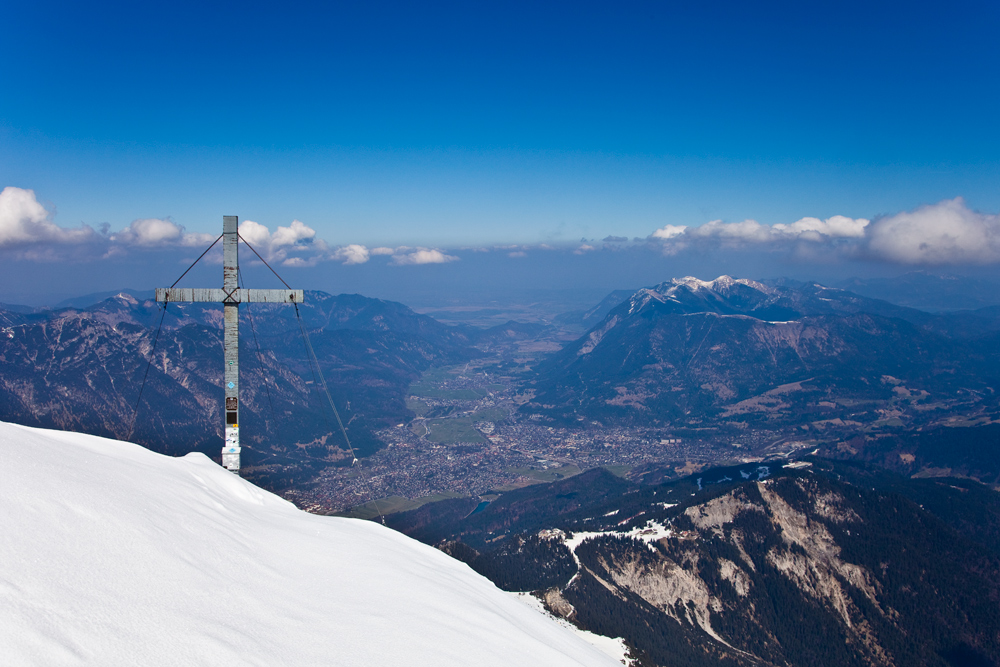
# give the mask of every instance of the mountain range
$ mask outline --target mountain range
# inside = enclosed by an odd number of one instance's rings
[[[122,293],[87,307],[25,312],[0,310],[0,419],[120,438],[127,438],[134,422],[133,440],[157,451],[176,455],[198,450],[216,456],[221,440],[221,307],[213,304],[169,304],[164,313],[156,303]],[[433,364],[457,364],[481,354],[474,344],[491,345],[495,336],[508,336],[503,326],[494,331],[444,325],[397,303],[353,295],[333,295],[310,291],[299,309],[334,400],[345,421],[359,456],[382,446],[372,432],[413,417],[404,403],[408,386]],[[275,487],[309,477],[317,468],[349,458],[304,347],[294,307],[256,304],[241,309],[241,406],[247,474]],[[143,383],[155,337],[156,350]]]
[[[595,323],[584,335],[530,368],[517,361],[527,385],[521,417],[540,424],[640,426],[669,433],[708,433],[713,437],[782,428],[811,441],[809,457],[743,461],[679,478],[678,462],[647,463],[623,477],[599,467],[556,482],[433,503],[385,517],[390,526],[461,560],[505,590],[529,593],[550,612],[600,635],[625,638],[637,665],[1000,665],[1000,586],[1000,500],[990,485],[1000,484],[1000,312],[993,308],[933,314],[835,288],[786,280],[760,282],[723,276],[711,281],[683,278],[609,297],[581,317]],[[129,435],[151,449],[179,456],[195,450],[217,455],[220,441],[221,307],[202,304],[158,304],[125,291],[103,300],[55,309],[0,308],[0,419],[123,438]],[[268,551],[252,537],[260,532],[276,543],[300,538],[275,534],[257,511],[312,531],[289,507],[193,454],[174,461],[119,443],[0,424],[4,470],[17,470],[14,485],[0,485],[22,541],[70,525],[123,528],[118,547],[135,544],[133,525],[110,518],[120,506],[153,516],[143,549],[172,554],[164,569],[191,574],[192,549],[166,547],[148,536],[186,530],[163,520],[169,510],[199,526],[240,523],[248,531],[224,537],[230,543]],[[432,366],[460,364],[549,331],[546,325],[510,322],[489,329],[446,325],[397,303],[357,296],[308,292],[300,311],[332,393],[360,455],[381,447],[373,431],[413,418],[405,403],[411,384]],[[244,474],[272,490],[307,484],[320,468],[350,462],[328,413],[301,339],[294,307],[263,303],[241,309],[242,418],[246,433]],[[60,620],[70,631],[58,641],[42,641],[30,614],[10,612],[12,636],[28,636],[50,656],[87,645],[88,621]],[[394,552],[398,548],[363,531],[328,535]],[[57,596],[40,569],[17,585]],[[231,644],[211,641],[197,631],[199,646],[231,656]],[[134,492],[146,470],[155,478],[148,496]],[[276,571],[244,554],[241,567]],[[91,591],[97,604],[123,605]],[[32,509],[32,486],[46,499]],[[84,579],[100,569],[89,560]],[[263,597],[279,598],[277,583]]]
[[[983,412],[1000,383],[1000,320],[991,309],[936,315],[820,285],[780,281],[770,284],[724,276],[711,281],[683,277],[636,291],[584,335],[538,365],[533,379],[534,397],[521,410],[566,425],[588,420],[614,424],[670,427],[835,422],[869,423],[902,416],[915,422],[954,408]]]
[[[809,457],[709,469],[668,483],[636,484],[598,468],[568,479],[508,492],[481,510],[474,499],[447,500],[388,518],[390,525],[464,561],[506,590],[532,591],[553,611],[596,633],[625,638],[642,665],[899,665],[984,666],[1000,664],[1000,587],[994,574],[1000,570],[1000,496],[991,488],[966,478],[910,479],[863,465]]]

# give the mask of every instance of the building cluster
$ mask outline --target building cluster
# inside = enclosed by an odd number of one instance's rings
[[[606,427],[591,423],[572,428],[550,427],[517,412],[517,385],[508,378],[472,374],[453,376],[430,391],[434,396],[410,397],[423,403],[427,409],[421,418],[380,431],[377,435],[387,445],[355,467],[330,467],[321,473],[310,490],[302,490],[294,499],[301,505],[317,511],[342,511],[373,500],[393,496],[415,499],[440,494],[479,496],[537,482],[530,472],[570,466],[583,469],[605,466],[634,467],[649,463],[670,462],[693,466],[747,453],[774,434],[744,433],[738,442],[693,438],[653,429]],[[475,437],[459,437],[443,442],[434,435],[450,419],[465,419]],[[476,418],[488,410],[491,418]]]

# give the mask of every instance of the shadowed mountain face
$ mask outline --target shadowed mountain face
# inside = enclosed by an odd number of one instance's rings
[[[970,479],[911,480],[872,468],[812,458],[786,467],[775,461],[712,469],[666,484],[635,485],[597,469],[566,480],[510,492],[476,514],[453,499],[389,518],[390,524],[461,559],[505,589],[534,591],[550,610],[602,635],[624,637],[648,665],[995,665],[1000,657],[1000,588],[996,580],[1000,495]]]
[[[0,342],[0,419],[35,426],[51,427],[125,439],[129,432],[158,322],[164,321],[137,412],[133,440],[160,452],[176,454],[197,450],[216,456],[221,448],[222,308],[211,304],[169,304],[165,315],[153,302],[122,294],[82,310],[72,308],[38,313],[4,313]],[[468,332],[444,325],[396,303],[356,296],[307,292],[306,303],[299,307],[331,392],[360,455],[381,447],[371,432],[412,417],[405,405],[406,387],[432,364],[464,362],[475,355]],[[345,458],[345,446],[310,366],[293,307],[258,304],[241,308],[241,417],[247,475],[297,476]]]
[[[575,551],[584,572],[579,581],[549,596],[570,603],[582,622],[611,630],[626,609],[655,626],[669,627],[690,653],[712,655],[734,664],[947,665],[960,653],[992,664],[998,656],[995,607],[1000,590],[987,572],[996,571],[1000,561],[903,498],[862,490],[821,478],[798,477],[754,482],[676,514],[672,522],[672,536],[651,544],[608,536],[584,543]],[[637,632],[649,652],[667,655],[667,643]],[[600,613],[601,604],[620,608],[619,614]]]
[[[724,421],[779,423],[820,419],[875,420],[877,412],[857,408],[857,401],[888,402],[902,394],[928,402],[951,399],[958,391],[993,392],[999,361],[989,331],[996,324],[981,317],[937,316],[817,285],[775,286],[723,276],[711,282],[686,277],[637,291],[585,335],[537,367],[534,397],[522,410],[566,423],[586,419],[626,424],[677,425]],[[954,329],[981,334],[979,338],[953,336]]]

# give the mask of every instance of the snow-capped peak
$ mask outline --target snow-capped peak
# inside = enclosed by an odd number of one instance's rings
[[[746,286],[766,294],[770,294],[774,291],[763,284],[753,280],[740,278],[736,279],[728,275],[722,275],[711,281],[701,280],[695,277],[689,276],[682,278],[675,278],[664,284],[672,287],[683,286],[693,290],[704,289],[718,292],[722,292],[737,285]]]
[[[704,281],[692,276],[688,276],[681,278],[675,278],[670,281],[673,285],[680,286],[685,286],[691,289],[713,289],[715,285],[715,281]],[[723,276],[719,279],[724,278],[729,279],[729,276]]]
[[[734,309],[739,310],[744,306],[728,301],[733,298],[745,303],[748,299],[757,302],[768,299],[776,291],[756,281],[745,279],[735,279],[727,275],[723,275],[711,281],[706,281],[690,276],[670,280],[651,288],[643,288],[634,293],[630,299],[628,313],[634,314],[654,305],[662,304],[679,312],[728,312]],[[759,294],[748,297],[745,290],[741,293],[736,289],[740,287],[749,288]]]
[[[128,304],[134,306],[139,303],[138,299],[132,295],[125,292],[121,292],[114,296],[115,298]]]

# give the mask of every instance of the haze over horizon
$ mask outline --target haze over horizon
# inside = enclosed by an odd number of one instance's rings
[[[641,286],[679,275],[785,277],[828,281],[925,269],[993,278],[1000,255],[1000,133],[994,119],[998,62],[992,44],[1000,17],[997,5],[979,1],[932,8],[854,3],[682,6],[638,2],[612,8],[598,3],[381,5],[290,5],[277,12],[262,3],[231,7],[175,2],[170,8],[45,2],[7,7],[8,36],[0,46],[6,74],[0,102],[0,256],[6,266],[0,301],[47,304],[87,292],[168,284],[218,235],[223,213],[240,215],[242,235],[298,286],[423,302],[450,290],[455,298],[480,300],[505,290],[577,290],[588,294]],[[191,280],[216,280],[210,254],[205,274],[192,273]]]

